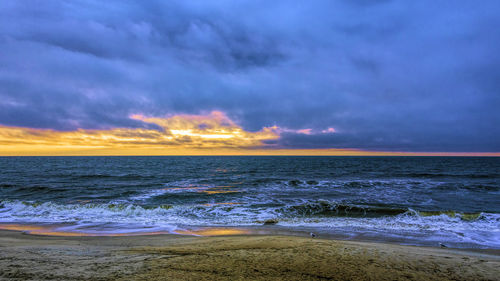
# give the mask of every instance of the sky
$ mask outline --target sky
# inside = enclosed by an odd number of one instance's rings
[[[169,155],[173,154],[346,155],[500,155],[500,28],[500,1],[392,1],[388,0],[242,1],[113,1],[2,0],[0,4],[0,155]]]

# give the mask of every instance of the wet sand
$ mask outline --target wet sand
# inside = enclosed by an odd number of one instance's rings
[[[390,244],[327,240],[288,236],[234,236],[200,237],[176,235],[125,236],[121,237],[73,237],[29,235],[16,231],[0,230],[0,280],[500,280],[500,256],[498,251],[470,252],[450,249],[404,246]]]

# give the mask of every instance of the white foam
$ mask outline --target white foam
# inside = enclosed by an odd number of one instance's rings
[[[411,236],[416,239],[422,239],[424,240],[466,244],[474,244],[478,246],[500,248],[500,214],[482,213],[478,219],[472,221],[462,220],[459,214],[453,217],[443,214],[435,216],[420,216],[411,212],[402,215],[373,218],[354,218],[346,217],[324,218],[298,218],[280,221],[280,225],[294,227],[313,227],[335,232],[355,232],[359,233],[370,232],[375,232],[381,235],[399,237],[408,239]]]
[[[342,232],[351,233],[378,233],[378,235],[400,237],[405,240],[413,237],[418,240],[438,241],[446,243],[472,244],[482,247],[500,248],[500,214],[483,213],[475,220],[464,220],[460,214],[450,216],[445,214],[430,216],[420,216],[415,210],[395,216],[388,216],[372,218],[364,217],[292,217],[288,214],[282,214],[282,207],[270,207],[265,205],[251,204],[238,204],[228,205],[220,204],[165,206],[149,209],[133,204],[59,204],[47,202],[39,205],[17,201],[5,201],[0,204],[0,222],[67,223],[77,225],[79,229],[84,229],[90,225],[113,225],[114,231],[121,229],[128,231],[132,228],[135,232],[140,229],[169,230],[188,225],[211,226],[223,225],[230,226],[262,225],[263,220],[278,218],[279,225],[293,229],[302,228],[315,228],[334,233]]]
[[[216,187],[213,185],[199,184],[195,184],[193,180],[185,180],[181,181],[177,181],[165,184],[164,188],[149,190],[137,195],[129,197],[131,201],[145,201],[152,198],[164,195],[170,193],[180,193],[193,192],[197,192],[211,188]]]

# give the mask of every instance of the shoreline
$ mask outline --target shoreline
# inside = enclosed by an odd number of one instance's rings
[[[71,237],[112,237],[135,236],[166,235],[205,237],[230,236],[286,236],[308,238],[311,232],[315,233],[317,238],[328,240],[358,242],[390,244],[394,245],[435,248],[445,248],[458,251],[485,253],[500,256],[500,248],[488,247],[457,247],[453,244],[443,243],[445,247],[440,247],[441,243],[434,241],[418,240],[414,239],[410,240],[397,237],[386,236],[382,234],[377,236],[370,236],[357,233],[355,235],[349,234],[332,233],[311,228],[302,228],[292,229],[289,227],[277,225],[220,226],[204,226],[200,225],[186,226],[173,230],[168,230],[155,228],[150,230],[146,228],[134,228],[109,231],[104,230],[88,229],[86,231],[82,229],[78,230],[72,228],[73,224],[39,223],[35,223],[31,222],[27,223],[14,223],[0,222],[0,231],[17,231],[29,235]]]
[[[413,246],[407,246],[383,243],[308,238],[296,236],[272,235],[248,235],[203,237],[167,234],[111,237],[107,236],[66,236],[32,235],[10,230],[0,230],[0,268],[4,269],[0,276],[0,280],[30,280],[35,279],[80,280],[229,280],[241,279],[262,280],[353,280],[496,280],[500,275],[500,256],[498,252]]]

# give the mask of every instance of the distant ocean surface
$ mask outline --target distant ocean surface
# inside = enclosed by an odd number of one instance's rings
[[[285,231],[301,233],[312,231],[321,235],[347,239],[394,241],[405,244],[424,245],[436,245],[440,242],[452,247],[500,249],[500,158],[448,157],[0,157],[0,223],[35,224],[57,224],[67,231],[103,234],[149,231],[177,232],[196,227],[236,227],[252,229],[256,231]],[[274,220],[275,225],[263,225],[266,220]]]

